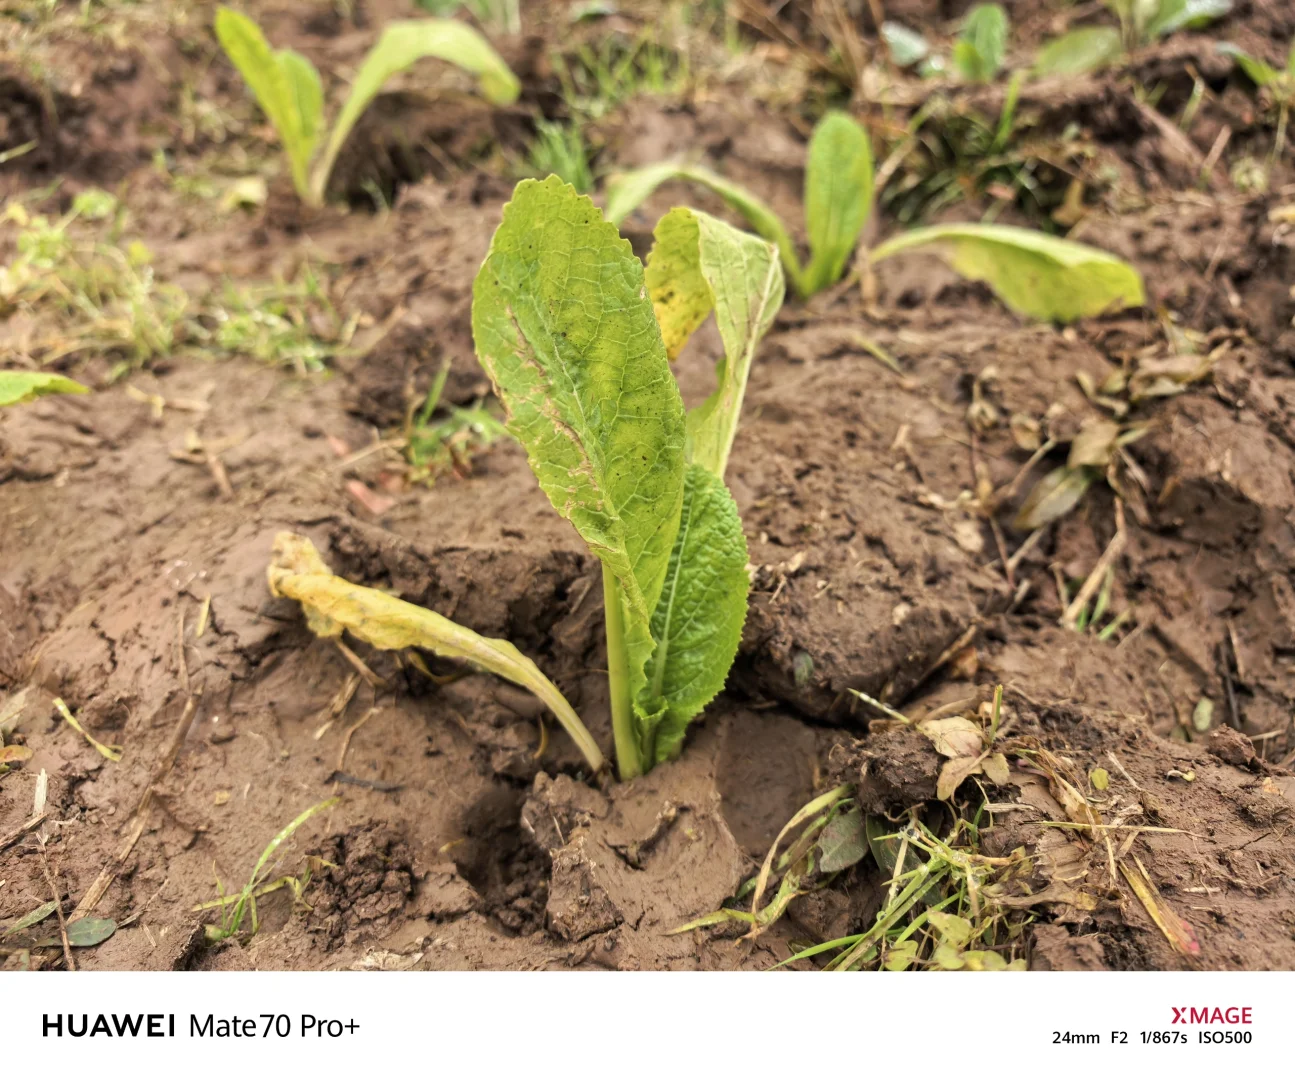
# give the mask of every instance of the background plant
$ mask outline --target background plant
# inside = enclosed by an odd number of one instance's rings
[[[1287,125],[1291,108],[1295,105],[1295,43],[1291,44],[1285,69],[1279,70],[1229,43],[1222,43],[1217,46],[1219,51],[1234,57],[1241,68],[1257,87],[1271,95],[1272,101],[1278,110],[1277,128],[1271,157],[1275,162],[1284,148]]]
[[[871,209],[874,175],[868,138],[861,126],[843,113],[829,112],[816,128],[810,142],[805,179],[805,210],[811,257],[804,267],[786,228],[774,211],[754,194],[700,166],[662,163],[619,175],[608,187],[607,217],[618,224],[663,182],[680,179],[696,182],[715,192],[777,248],[787,273],[800,297],[810,296],[840,279]],[[1145,297],[1140,276],[1129,264],[1095,248],[1018,227],[969,223],[931,226],[897,234],[867,253],[872,265],[905,250],[923,250],[938,255],[965,277],[987,283],[1011,310],[1026,316],[1065,322],[1111,309],[1142,304]]]
[[[473,288],[473,332],[479,358],[505,408],[510,432],[524,445],[537,479],[557,511],[570,520],[602,563],[611,711],[619,773],[626,780],[679,752],[687,725],[723,687],[740,639],[749,587],[745,538],[735,504],[722,480],[754,351],[783,299],[782,274],[774,247],[695,210],[676,209],[660,221],[646,270],[592,202],[555,177],[518,184]],[[687,414],[668,364],[713,310],[724,345],[715,395]]]
[[[516,101],[520,88],[515,75],[479,33],[461,21],[437,19],[390,22],[362,63],[347,98],[317,159],[315,155],[324,137],[322,84],[317,70],[304,56],[291,49],[273,50],[254,20],[223,6],[216,12],[215,31],[222,47],[241,74],[280,136],[296,192],[307,205],[322,206],[331,172],[343,144],[364,111],[388,80],[423,58],[434,57],[453,63],[478,77],[481,92],[492,104],[503,105]]]
[[[1105,6],[1118,17],[1119,29],[1108,26],[1084,26],[1064,34],[1045,45],[1036,57],[1035,72],[1040,75],[1070,75],[1090,72],[1116,60],[1125,54],[1181,29],[1198,29],[1231,11],[1233,0],[1104,0]]]

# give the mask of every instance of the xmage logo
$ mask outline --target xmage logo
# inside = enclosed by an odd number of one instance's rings
[[[1205,1025],[1247,1025],[1252,1023],[1252,1007],[1219,1007],[1171,1007],[1173,1011],[1172,1024]]]

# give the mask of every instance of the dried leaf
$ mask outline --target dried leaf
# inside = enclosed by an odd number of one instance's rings
[[[980,725],[962,716],[955,716],[919,722],[915,727],[930,739],[937,752],[946,757],[953,758],[979,755],[983,748],[983,732]]]
[[[1119,864],[1121,871],[1153,921],[1174,949],[1184,955],[1195,955],[1200,953],[1200,945],[1191,926],[1169,907],[1150,878],[1141,862],[1134,855],[1132,864],[1127,860],[1121,860]]]
[[[1010,768],[1006,758],[1002,753],[996,753],[987,756],[982,763],[982,769],[985,775],[993,784],[1001,786],[1007,784],[1010,779]]]
[[[33,751],[27,746],[10,745],[12,746],[0,746],[0,764],[11,764],[25,761],[31,758]]]
[[[1134,402],[1150,397],[1171,396],[1181,393],[1192,383],[1208,377],[1212,371],[1214,363],[1213,357],[1190,354],[1181,354],[1173,356],[1139,360],[1138,368],[1129,381],[1129,397]]]
[[[1110,464],[1115,451],[1120,432],[1119,425],[1112,421],[1104,420],[1097,420],[1084,423],[1072,442],[1066,466],[1072,469],[1088,466],[1104,468]]]
[[[937,798],[946,801],[951,798],[959,785],[970,776],[980,772],[982,763],[978,756],[953,758],[945,763],[937,780]]]

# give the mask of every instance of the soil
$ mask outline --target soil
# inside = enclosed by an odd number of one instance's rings
[[[399,485],[399,456],[382,445],[446,362],[446,400],[467,405],[489,392],[471,349],[470,285],[514,180],[499,162],[525,143],[532,111],[557,93],[543,38],[505,43],[526,90],[513,112],[403,89],[383,96],[340,167],[334,194],[354,201],[310,216],[276,195],[244,225],[196,216],[151,170],[152,152],[212,153],[216,135],[186,132],[179,109],[187,85],[252,126],[237,79],[216,55],[201,12],[104,49],[60,38],[52,83],[11,70],[0,150],[39,137],[42,149],[5,165],[8,195],[51,180],[115,187],[139,213],[160,277],[266,279],[312,259],[334,267],[362,321],[356,347],[325,376],[180,352],[112,383],[106,358],[81,358],[93,396],[44,399],[0,414],[0,706],[27,692],[17,739],[33,756],[0,778],[0,838],[23,826],[43,770],[50,817],[0,850],[0,924],[49,900],[39,836],[67,910],[86,900],[121,929],[75,958],[81,968],[769,968],[796,942],[861,930],[878,904],[878,871],[860,865],[753,942],[710,931],[666,935],[732,897],[792,813],[835,780],[855,780],[871,813],[934,802],[938,755],[848,692],[858,689],[914,717],[1003,687],[1013,734],[1065,760],[1077,775],[1108,769],[1107,805],[1164,831],[1140,833],[1132,850],[1200,947],[1179,953],[1085,840],[1038,826],[1054,809],[1036,777],[1017,768],[997,801],[1022,803],[984,832],[987,852],[1027,845],[1048,866],[1076,865],[1095,907],[1044,892],[1022,950],[1034,969],[1295,968],[1295,424],[1295,234],[1268,213],[1295,194],[1279,162],[1267,195],[1196,177],[1223,125],[1242,147],[1266,147],[1273,133],[1223,89],[1227,70],[1202,69],[1216,91],[1180,139],[1144,116],[1119,71],[1078,81],[1044,110],[1043,129],[1080,124],[1119,179],[1074,234],[1133,261],[1148,281],[1148,307],[1062,329],[1022,322],[930,258],[896,258],[869,294],[850,284],[785,307],[759,350],[728,475],[747,532],[754,590],[737,667],[678,759],[629,784],[593,783],[574,748],[527,697],[482,674],[445,681],[361,648],[372,682],[265,585],[272,540],[283,529],[309,535],[336,573],[429,607],[483,634],[511,639],[555,680],[610,754],[598,565],[538,489],[520,447],[503,439],[429,485]],[[796,223],[806,123],[796,107],[714,91],[691,99],[635,98],[600,123],[604,169],[691,152],[749,186]],[[1214,367],[1180,394],[1131,401],[1126,422],[1146,428],[1107,483],[1035,537],[1011,524],[1018,507],[1086,420],[1106,415],[1082,388],[1166,359],[1163,311],[1207,341]],[[346,71],[400,4],[360,3],[349,23],[285,1],[254,6],[272,40],[301,49],[326,71]],[[242,887],[266,844],[303,810],[336,795],[277,851],[274,876],[311,874],[298,904],[286,887],[258,902],[258,932],[208,945],[201,929],[220,915],[194,907]],[[1064,629],[1058,582],[1085,580],[1116,534],[1118,509],[1125,523],[1109,606],[1129,619],[1109,640]],[[1284,4],[1241,2],[1220,31],[1265,52],[1295,31]],[[705,327],[677,364],[686,400],[704,397],[719,336]],[[624,225],[641,254],[659,213],[681,200],[724,212],[696,190],[665,187]],[[1147,52],[1174,88],[1203,46],[1190,35]],[[190,431],[222,450],[223,475],[183,455]],[[59,717],[56,696],[122,760],[110,762]],[[952,21],[965,5],[910,3],[906,19]],[[394,201],[386,213],[363,208],[366,179]],[[1023,429],[1060,444],[1036,461]],[[1215,705],[1209,732],[1193,724],[1201,698]],[[34,963],[60,965],[59,950],[36,950]],[[173,403],[157,414],[138,391]]]

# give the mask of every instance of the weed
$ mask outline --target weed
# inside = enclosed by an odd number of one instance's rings
[[[237,936],[241,933],[244,920],[250,915],[251,923],[250,934],[255,935],[259,928],[257,900],[284,887],[289,887],[296,901],[301,902],[303,893],[310,880],[312,865],[308,862],[304,871],[298,876],[285,875],[271,882],[266,881],[274,868],[271,861],[279,847],[292,836],[295,831],[314,815],[339,803],[341,798],[335,797],[314,805],[303,812],[275,836],[263,850],[247,882],[237,894],[225,895],[218,876],[216,882],[219,898],[196,905],[193,910],[198,912],[220,908],[220,923],[206,926],[207,940],[215,942]]]
[[[463,476],[469,473],[473,456],[507,435],[505,425],[480,402],[468,408],[449,406],[449,416],[434,422],[449,369],[447,363],[437,375],[421,407],[415,410],[412,406],[406,419],[404,435],[404,452],[410,467],[410,482],[430,483],[445,470],[452,469]]]
[[[587,194],[593,189],[594,181],[589,151],[580,124],[574,121],[564,124],[539,119],[536,126],[536,137],[531,146],[528,163],[530,171],[537,176],[555,175],[571,185],[578,193]]]

